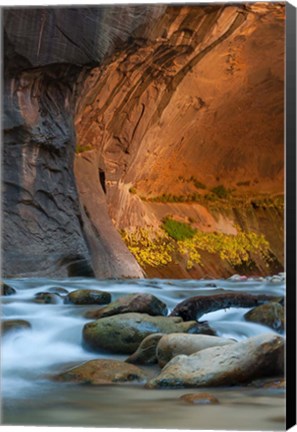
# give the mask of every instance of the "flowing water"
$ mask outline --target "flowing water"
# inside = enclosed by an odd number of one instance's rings
[[[218,397],[220,404],[212,406],[187,405],[178,398],[183,394],[192,393],[201,389],[149,390],[140,385],[92,386],[52,382],[49,377],[73,366],[95,358],[111,358],[124,360],[126,356],[90,353],[82,348],[81,341],[82,328],[89,320],[83,317],[85,311],[99,306],[80,306],[60,303],[56,304],[40,304],[35,302],[35,295],[55,287],[60,287],[70,291],[81,288],[105,290],[112,294],[112,301],[125,294],[144,292],[153,294],[166,303],[170,310],[183,299],[196,295],[207,295],[234,291],[256,294],[284,295],[285,284],[283,276],[278,277],[251,279],[205,280],[163,280],[159,279],[127,280],[101,280],[77,278],[58,280],[40,278],[12,279],[4,281],[17,290],[15,295],[2,297],[2,319],[23,319],[30,322],[32,329],[5,335],[2,341],[1,361],[2,379],[2,423],[8,425],[76,426],[187,429],[284,430],[284,390],[238,387],[202,389]],[[265,332],[275,333],[271,328],[245,321],[243,317],[248,308],[231,308],[203,315],[200,320],[208,320],[219,336],[240,340]],[[211,283],[217,286],[206,286]]]

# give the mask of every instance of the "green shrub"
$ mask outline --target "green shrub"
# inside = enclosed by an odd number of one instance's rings
[[[202,183],[199,181],[195,179],[193,182],[194,186],[198,189],[206,189],[206,186]]]
[[[222,184],[211,189],[212,192],[220,198],[225,199],[223,198],[227,198],[229,194],[229,192]]]
[[[175,240],[178,241],[192,238],[195,234],[196,233],[196,229],[192,228],[191,225],[168,218],[167,218],[165,219],[164,219],[162,227],[169,236]]]
[[[238,187],[243,186],[250,186],[250,181],[241,181],[237,183],[237,186],[240,186]]]
[[[82,153],[86,151],[92,150],[92,146],[89,144],[87,145],[83,145],[85,146],[79,145],[77,145],[75,151],[77,154]]]

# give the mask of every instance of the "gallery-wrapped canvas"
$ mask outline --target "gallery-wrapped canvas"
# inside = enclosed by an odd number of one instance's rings
[[[295,150],[296,8],[285,2],[176,3],[37,6],[8,6],[2,8],[2,338],[1,370],[2,424],[70,427],[230,430],[283,430],[295,424],[296,341],[295,214]]]

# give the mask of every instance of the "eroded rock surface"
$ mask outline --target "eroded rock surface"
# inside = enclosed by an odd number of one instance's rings
[[[236,385],[248,382],[261,377],[278,376],[284,372],[284,339],[278,336],[269,334],[262,334],[237,343],[235,344],[209,348],[188,356],[184,355],[180,355],[172,359],[162,370],[160,375],[150,380],[147,386],[151,388],[182,387],[202,387],[213,386]]]
[[[89,349],[97,351],[105,351],[126,354],[132,354],[138,347],[144,338],[151,334],[156,333],[200,332],[200,325],[195,321],[183,322],[181,318],[177,317],[149,316],[151,315],[136,313],[126,313],[103,318],[97,320],[86,324],[83,329],[83,345]]]
[[[270,273],[283,268],[283,206],[270,203],[270,196],[283,196],[284,15],[285,5],[276,3],[264,3],[260,8],[257,4],[227,4],[170,6],[160,5],[85,7],[75,8],[6,8],[3,15],[4,35],[3,130],[3,273],[8,276],[46,275],[57,276],[142,277],[144,273],[120,238],[117,228],[158,227],[162,218],[170,213],[193,221],[200,230],[234,233],[238,224],[243,230],[264,233],[270,244],[270,260],[252,257],[253,266],[244,268],[245,272]],[[151,202],[151,198],[162,194],[187,195],[197,191],[195,184],[187,179],[197,175],[208,191],[221,184],[248,198],[244,205],[238,205],[236,199],[223,210],[220,202],[213,209],[211,204],[180,204]],[[200,277],[206,274],[225,276],[235,273],[232,265],[205,254],[203,267],[197,266],[190,272],[182,265],[145,271],[152,276]]]

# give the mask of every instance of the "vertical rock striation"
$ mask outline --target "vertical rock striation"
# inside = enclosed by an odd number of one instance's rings
[[[258,193],[283,195],[283,125],[284,3],[263,3],[258,4],[223,4],[180,6],[163,6],[159,5],[51,8],[9,8],[4,10],[5,49],[4,78],[4,99],[3,216],[4,274],[9,275],[47,274],[52,275],[95,275],[99,277],[141,277],[143,272],[121,240],[116,229],[146,226],[159,227],[161,218],[171,213],[187,218],[194,211],[199,229],[233,232],[236,224],[247,230],[252,228],[271,237],[274,258],[281,264],[283,258],[282,246],[271,231],[275,225],[282,243],[282,210],[276,209],[266,211],[249,206],[247,211],[236,207],[212,212],[209,207],[192,203],[174,206],[150,202],[151,197],[169,193],[179,195],[193,192],[191,183],[177,180],[195,176],[209,189],[223,182],[226,187],[238,189],[238,184],[244,184],[243,193],[252,196]]]

